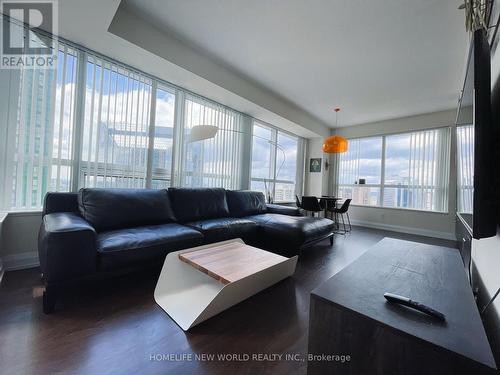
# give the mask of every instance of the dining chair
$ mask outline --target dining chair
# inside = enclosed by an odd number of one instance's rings
[[[331,209],[336,207],[336,204],[337,200],[335,199],[331,199],[333,198],[332,196],[322,195],[319,202],[322,208],[325,212],[325,217],[334,220],[333,214],[331,210]],[[331,213],[331,215],[328,214]]]
[[[298,195],[295,195],[295,200],[297,208],[302,208],[302,203],[299,198]]]
[[[317,197],[313,196],[303,196],[302,199],[302,209],[303,209],[307,212],[311,212],[313,217],[314,216],[316,212],[317,213],[324,211],[320,204]]]
[[[349,232],[351,232],[352,228],[348,211],[351,203],[352,199],[346,199],[340,208],[333,207],[329,208],[328,207],[328,211],[332,212],[335,218],[335,222],[337,223],[337,227],[339,228],[339,223],[338,219],[340,215],[340,217],[342,221],[343,227],[343,233],[340,234],[345,234]],[[346,227],[346,224],[344,219],[344,215],[346,215],[348,223],[348,227]]]

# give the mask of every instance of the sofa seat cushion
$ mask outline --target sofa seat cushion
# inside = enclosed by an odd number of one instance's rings
[[[258,224],[254,221],[241,218],[219,218],[215,219],[211,219],[192,222],[185,224],[203,233],[205,243],[211,243],[236,238],[241,238],[246,242],[252,242],[257,234],[258,228],[259,228]]]
[[[170,252],[201,245],[204,236],[198,231],[192,228],[174,223],[160,225],[147,226],[118,230],[109,231],[100,233],[97,238],[98,266],[103,269],[118,268],[127,265],[131,266],[150,261],[161,260]]]
[[[260,229],[262,236],[259,236],[265,243],[261,245],[271,249],[285,250],[283,252],[294,254],[303,246],[327,236],[333,232],[334,228],[334,223],[331,219],[313,217],[293,216],[278,214],[267,213],[265,214],[255,215],[246,217],[246,219],[254,221],[260,224]]]

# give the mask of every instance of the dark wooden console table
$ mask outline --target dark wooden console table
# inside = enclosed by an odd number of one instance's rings
[[[438,374],[496,374],[496,365],[467,278],[459,252],[455,249],[385,238],[355,261],[312,292],[310,310],[308,374],[403,374],[407,375]],[[383,296],[386,291],[406,296],[443,312],[446,316],[446,323],[417,311],[387,302]]]

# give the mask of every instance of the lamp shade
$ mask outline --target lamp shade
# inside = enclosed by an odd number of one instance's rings
[[[218,127],[217,126],[209,125],[196,125],[191,128],[189,137],[188,142],[192,142],[201,141],[207,139],[214,138],[218,131]]]
[[[333,135],[325,139],[322,148],[324,153],[342,153],[347,152],[348,148],[348,142],[346,138],[337,135]]]

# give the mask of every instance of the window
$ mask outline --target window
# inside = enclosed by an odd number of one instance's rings
[[[274,190],[274,200],[277,202],[287,202],[294,201],[295,197],[296,187],[297,163],[298,145],[298,139],[278,131],[277,136],[277,167]],[[279,155],[283,154],[283,161],[279,162]]]
[[[194,94],[113,60],[59,38],[57,65],[55,69],[24,68],[19,70],[0,70],[0,80],[6,87],[1,104],[13,109],[7,116],[7,126],[0,129],[2,141],[0,145],[0,210],[41,209],[46,191],[75,191],[82,187],[165,188],[171,186],[246,188],[250,185],[251,118],[213,101]],[[266,150],[262,153],[254,152],[257,171],[252,169],[253,183],[265,185],[261,190],[266,191],[272,186],[272,195],[279,201],[291,201],[299,183],[296,177],[297,157],[302,151],[299,138],[262,126],[262,134],[255,146]],[[188,142],[191,128],[197,125],[215,125],[219,129],[214,138],[196,142]]]
[[[52,190],[70,190],[72,167],[72,149],[75,88],[77,65],[76,53],[73,49],[62,46],[58,53],[57,68],[53,70],[36,68],[24,68],[18,71],[9,72],[12,76],[16,76],[18,85],[17,100],[18,105],[14,127],[8,129],[7,142],[13,144],[13,150],[7,152],[5,163],[6,175],[10,176],[11,186],[5,188],[5,199],[7,207],[17,209],[25,209],[29,210],[41,207],[46,192]]]
[[[345,198],[351,198],[353,204],[376,206],[380,205],[381,179],[382,151],[382,137],[373,137],[350,140],[348,152],[340,155],[339,191],[339,195]]]
[[[184,131],[185,147],[183,172],[181,182],[182,186],[199,187],[221,187],[229,189],[238,189],[241,185],[242,145],[242,138],[244,133],[242,129],[241,114],[220,105],[195,97],[188,95],[184,102]],[[189,131],[195,125],[214,125],[219,129],[214,138],[196,142],[188,142]]]
[[[175,104],[176,96],[173,90],[160,86],[156,91],[154,138],[153,142],[152,169],[152,177],[151,188],[166,188],[170,186],[172,181],[174,129],[175,109]]]
[[[457,210],[461,213],[473,213],[473,204],[474,158],[474,130],[473,125],[457,126],[457,148],[458,182],[457,180],[458,189]]]
[[[251,176],[251,189],[263,192],[268,198],[272,198],[276,202],[293,202],[297,193],[297,168],[299,149],[299,139],[275,129],[256,122],[254,122],[253,130],[252,151]]]
[[[152,90],[152,83],[150,79],[94,56],[89,56],[86,63],[85,110],[83,125],[81,174],[80,179],[82,187],[105,187],[142,188],[146,186],[147,163],[149,142],[149,115]]]
[[[389,207],[408,208],[433,211],[447,211],[449,168],[449,129],[443,128],[398,135],[386,136],[386,143],[385,174],[383,205]]]
[[[353,199],[353,204],[445,212],[448,206],[448,182],[449,176],[450,132],[449,128],[441,128],[416,132],[369,138],[354,139],[349,141],[349,149],[347,153],[341,155],[338,183],[340,196]]]

